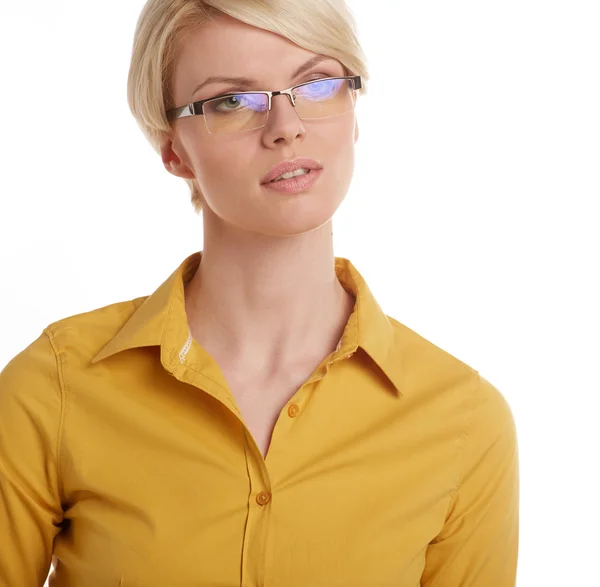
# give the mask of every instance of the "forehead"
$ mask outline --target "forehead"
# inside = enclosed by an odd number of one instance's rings
[[[175,95],[185,96],[189,94],[195,86],[206,78],[219,75],[251,77],[269,84],[278,83],[285,85],[293,71],[317,54],[298,46],[286,38],[274,33],[246,24],[226,15],[219,15],[211,21],[187,33],[178,46],[178,55],[174,70],[173,87]]]

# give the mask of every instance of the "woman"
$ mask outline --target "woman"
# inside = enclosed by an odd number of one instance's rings
[[[150,0],[143,9],[136,32],[129,79],[129,101],[133,114],[170,173],[189,182],[195,209],[203,211],[204,249],[187,257],[153,294],[54,322],[0,373],[0,584],[12,587],[42,585],[53,561],[51,587],[83,586],[362,587],[507,587],[515,584],[518,543],[518,466],[516,433],[510,409],[500,392],[471,368],[382,312],[363,278],[349,260],[333,256],[331,218],[345,196],[351,180],[358,129],[354,106],[369,79],[349,11],[341,0],[208,0]]]

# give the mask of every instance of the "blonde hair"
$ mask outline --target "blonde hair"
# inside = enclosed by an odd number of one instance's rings
[[[172,77],[180,43],[185,36],[204,24],[220,12],[252,26],[276,33],[310,51],[337,59],[346,69],[348,75],[362,75],[364,87],[358,92],[364,95],[369,77],[365,56],[357,38],[355,20],[344,0],[148,0],[141,11],[135,31],[127,88],[129,108],[142,131],[156,152],[160,154],[160,145],[172,127],[173,121],[167,121],[166,111],[183,104],[174,104],[172,93]],[[204,202],[202,194],[195,180],[185,178],[191,192],[191,200],[196,213],[200,214]]]

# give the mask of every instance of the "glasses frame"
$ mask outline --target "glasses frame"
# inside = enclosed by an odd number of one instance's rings
[[[353,91],[359,90],[363,87],[362,82],[362,78],[359,74],[358,76],[337,76],[320,78],[301,83],[284,90],[274,91],[250,91],[230,92],[187,104],[183,106],[171,109],[166,112],[168,121],[172,121],[190,116],[195,116],[204,115],[204,104],[213,100],[248,94],[265,94],[268,98],[268,103],[267,118],[265,124],[250,130],[255,130],[258,128],[263,128],[268,123],[268,114],[272,108],[272,98],[279,95],[287,95],[294,108],[296,107],[295,99],[293,91],[305,85],[321,81],[338,79],[339,80],[351,80],[353,83]],[[211,134],[207,124],[205,118],[205,122],[208,132]],[[322,120],[320,119],[306,119],[309,120]],[[332,117],[323,117],[325,119]]]

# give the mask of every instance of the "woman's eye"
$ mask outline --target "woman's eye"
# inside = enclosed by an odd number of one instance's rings
[[[236,96],[232,96],[218,101],[215,105],[215,109],[222,111],[229,111],[234,110],[241,105],[241,100]]]
[[[234,106],[234,107],[239,104],[239,100],[235,97],[231,97],[226,99],[221,103],[227,106]]]
[[[220,114],[226,114],[231,113],[236,114],[253,111],[258,112],[265,112],[268,108],[268,100],[264,94],[256,93],[247,93],[226,97],[209,103],[205,110]]]

